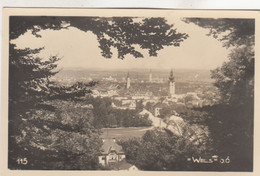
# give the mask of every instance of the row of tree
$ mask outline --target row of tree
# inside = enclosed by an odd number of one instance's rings
[[[196,134],[190,127],[186,126],[183,130],[183,135],[180,136],[175,134],[168,130],[155,129],[153,130],[147,131],[141,139],[134,138],[129,140],[122,140],[119,142],[123,147],[126,154],[127,161],[132,164],[136,165],[139,169],[143,170],[164,171],[178,171],[201,170],[213,170],[214,166],[210,167],[206,164],[201,164],[195,163],[191,161],[187,161],[188,158],[201,156],[208,157],[210,156],[211,150],[209,141],[198,142],[198,138],[192,140],[192,136]]]
[[[129,109],[116,109],[111,106],[112,102],[113,101],[109,98],[94,98],[90,96],[84,100],[84,103],[88,103],[93,105],[94,109],[93,107],[94,121],[95,127],[99,128],[110,127],[108,128],[115,127],[140,127],[151,126],[152,124],[151,120],[149,120],[148,116],[141,117],[140,118],[138,113],[142,110],[141,102],[137,102],[137,107],[135,110]]]

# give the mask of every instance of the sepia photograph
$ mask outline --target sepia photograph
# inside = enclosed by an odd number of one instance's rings
[[[173,171],[242,172],[254,172],[254,100],[255,78],[255,51],[256,17],[245,12],[223,14],[223,12],[201,13],[194,11],[185,12],[170,10],[140,10],[134,9],[122,10],[93,10],[81,9],[81,13],[72,13],[80,10],[64,9],[59,13],[23,13],[7,13],[6,18],[6,38],[7,58],[3,58],[7,64],[7,124],[7,166],[9,170],[44,170],[115,171]]]

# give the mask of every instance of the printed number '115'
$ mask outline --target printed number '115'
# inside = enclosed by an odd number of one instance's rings
[[[18,158],[17,161],[18,165],[19,164],[27,165],[28,162],[27,158]]]

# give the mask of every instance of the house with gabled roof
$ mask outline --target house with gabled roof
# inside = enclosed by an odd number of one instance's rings
[[[109,163],[113,163],[121,161],[124,159],[125,159],[125,154],[121,146],[117,144],[115,139],[107,138],[105,139],[103,139],[103,144],[101,148],[101,153],[99,157],[98,158],[100,164],[104,165],[108,165]]]

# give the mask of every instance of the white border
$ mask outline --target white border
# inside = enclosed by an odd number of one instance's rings
[[[131,0],[133,1],[127,0],[67,0],[4,0],[0,0],[0,7],[1,5],[0,13],[3,14],[2,7],[59,7],[94,8],[103,8],[107,7],[112,8],[112,7],[123,8],[163,8],[186,9],[260,9],[260,1],[258,0],[216,0],[159,0]],[[252,173],[233,173],[227,172],[229,173],[203,172],[205,173],[197,172],[164,172],[163,175],[170,175],[174,174],[181,175],[231,175],[252,175]],[[163,173],[153,172],[139,172],[135,174],[134,173],[120,172],[110,171],[112,172],[93,171],[91,172],[87,172],[88,174],[109,175],[157,175]],[[52,171],[44,171],[44,175],[48,174],[55,175],[86,175],[86,172],[78,171],[62,171],[58,172]],[[10,172],[4,172],[13,175],[39,175],[41,171],[28,171],[24,172],[16,171]],[[257,167],[259,163],[257,158],[257,162],[254,162],[254,171],[253,175],[259,175],[259,170]],[[256,143],[256,137],[255,138],[255,156],[258,156],[259,143]],[[259,97],[259,92],[255,91],[256,103],[260,103],[257,97]],[[255,90],[259,90],[259,87],[257,82],[258,78],[256,72],[256,85]],[[0,19],[0,29],[1,35],[2,33],[2,16]],[[2,55],[2,34],[1,36],[1,43],[0,41],[1,52],[0,54]],[[259,118],[255,118],[255,124],[259,124]],[[255,116],[255,117],[259,117],[259,110]],[[1,151],[4,144],[0,142],[1,146]],[[258,27],[256,27],[256,31],[260,31]],[[0,124],[0,131],[3,132],[1,128],[1,121]],[[256,46],[257,47],[259,43],[259,38],[258,40]],[[259,131],[257,135],[255,130],[255,136],[259,135]],[[256,22],[259,24],[259,17]],[[3,70],[0,71],[0,77],[2,72]],[[256,35],[256,39],[260,37]],[[3,86],[0,81],[1,88]],[[2,103],[1,110],[2,110],[3,105]],[[206,13],[208,11],[203,11]],[[3,67],[1,65],[0,69]],[[6,135],[2,133],[1,135]]]

